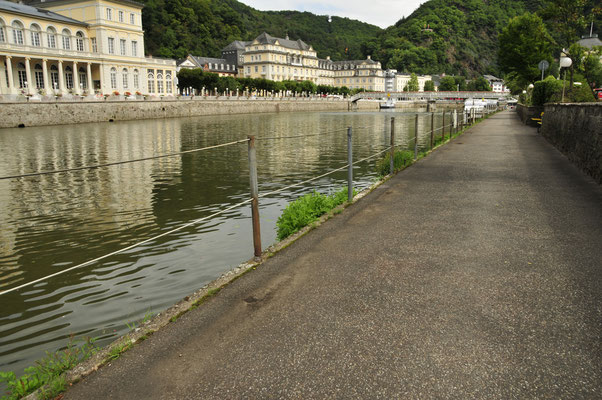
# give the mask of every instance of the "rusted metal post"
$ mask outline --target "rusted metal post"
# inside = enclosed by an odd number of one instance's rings
[[[446,112],[444,111],[443,110],[442,121],[442,144],[445,140],[445,116]]]
[[[352,145],[352,128],[348,127],[347,133],[348,161],[348,202],[351,203],[353,199],[353,168]]]
[[[414,145],[414,158],[415,162],[417,160],[418,152],[418,128],[419,118],[418,114],[416,114],[415,119],[415,126]]]
[[[395,142],[395,132],[394,125],[395,119],[393,116],[391,119],[391,127],[390,144],[391,148],[390,149],[390,174],[392,175],[394,172],[394,168]]]
[[[434,144],[434,112],[432,112],[431,115],[431,123],[430,142],[430,147],[432,151]]]
[[[255,145],[255,136],[248,136],[248,148],[249,168],[250,184],[252,217],[254,253],[254,257],[261,257],[262,252],[260,227],[258,197],[258,188],[257,165]]]

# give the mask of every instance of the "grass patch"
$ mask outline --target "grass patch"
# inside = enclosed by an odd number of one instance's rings
[[[394,171],[396,172],[402,170],[413,163],[413,159],[414,153],[408,150],[400,150],[394,152]],[[384,177],[390,173],[390,153],[386,153],[384,157],[377,161],[376,170],[380,177]]]
[[[277,235],[279,240],[282,240],[316,221],[321,216],[325,214],[334,208],[346,202],[348,197],[348,189],[346,187],[330,195],[321,194],[316,192],[302,196],[291,203],[287,206],[277,221]],[[354,189],[354,196],[358,193]]]
[[[34,366],[26,368],[23,375],[18,378],[14,372],[0,372],[0,382],[5,384],[7,391],[1,398],[3,400],[15,400],[20,399],[32,393],[42,387],[41,393],[42,399],[51,399],[56,397],[66,389],[66,383],[65,378],[60,375],[69,370],[89,358],[99,350],[94,344],[94,340],[90,338],[85,339],[83,344],[79,346],[75,340],[71,338],[66,349],[61,350],[54,353],[46,352],[46,356],[35,362]]]

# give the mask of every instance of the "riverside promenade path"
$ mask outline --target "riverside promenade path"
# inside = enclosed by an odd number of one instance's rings
[[[361,200],[230,285],[215,296],[68,390],[64,399],[378,399],[435,399],[602,398],[602,190],[532,129],[521,124],[515,113],[502,111],[394,177]]]

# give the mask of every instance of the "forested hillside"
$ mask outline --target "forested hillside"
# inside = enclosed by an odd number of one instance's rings
[[[219,57],[221,48],[234,40],[252,40],[264,31],[274,36],[284,37],[288,34],[291,39],[301,39],[312,45],[320,57],[330,56],[336,60],[362,58],[362,44],[374,38],[382,29],[376,26],[347,18],[333,17],[330,23],[327,16],[320,16],[305,12],[288,11],[270,12],[258,11],[235,0],[142,0],[146,5],[143,11],[143,23],[146,34],[146,52],[155,56],[181,58],[190,53],[197,55]]]

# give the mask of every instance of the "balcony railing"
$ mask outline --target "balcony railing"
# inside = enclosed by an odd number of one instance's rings
[[[47,57],[96,57],[99,55],[86,51],[80,51],[73,49],[68,50],[60,48],[52,48],[40,46],[33,46],[25,44],[17,44],[6,42],[0,42],[0,50],[10,50],[16,52],[23,52],[29,55],[37,55]]]

